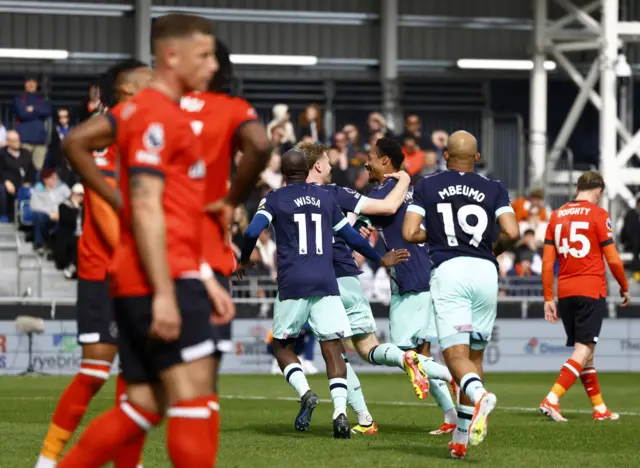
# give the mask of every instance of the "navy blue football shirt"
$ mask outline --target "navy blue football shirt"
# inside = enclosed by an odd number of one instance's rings
[[[351,249],[343,239],[339,237],[334,237],[333,250],[333,264],[336,276],[338,278],[350,276],[357,276],[362,273],[358,268]],[[336,201],[343,212],[352,212],[358,215],[366,200],[366,197],[351,189],[333,184],[318,185],[329,192]]]
[[[459,172],[447,170],[421,179],[415,186],[412,203],[408,210],[425,216],[424,222],[427,230],[427,241],[434,267],[452,258],[463,256],[483,258],[490,260],[497,264],[493,251],[493,245],[500,231],[494,227],[500,214],[513,212],[507,191],[499,181],[494,181],[474,172]]]
[[[410,244],[403,239],[402,230],[405,215],[411,196],[408,192],[406,199],[394,215],[361,217],[361,219],[367,220],[378,229],[387,250],[407,249],[411,256],[407,262],[400,263],[392,267],[392,275],[395,281],[391,280],[391,287],[392,293],[402,295],[412,292],[429,291],[430,273],[431,268],[428,249],[425,244]],[[395,187],[397,180],[391,178],[386,180],[371,191],[368,196],[375,199],[384,199]]]
[[[278,283],[279,296],[281,300],[303,298],[315,296],[327,296],[340,295],[333,265],[333,254],[332,249],[333,233],[338,231],[348,223],[340,208],[331,194],[319,185],[303,183],[295,183],[269,193],[261,202],[256,215],[263,214],[274,227],[277,253]]]

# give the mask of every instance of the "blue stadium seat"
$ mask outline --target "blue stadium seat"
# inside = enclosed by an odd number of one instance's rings
[[[32,212],[30,204],[30,200],[22,200],[18,202],[18,220],[20,226],[31,226],[33,223],[33,219]]]

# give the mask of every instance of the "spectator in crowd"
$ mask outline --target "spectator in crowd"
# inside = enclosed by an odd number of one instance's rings
[[[373,112],[369,114],[367,123],[368,127],[368,135],[370,136],[378,132],[382,132],[383,136],[389,138],[394,138],[393,132],[388,128],[386,120],[382,114],[378,112]]]
[[[62,142],[71,129],[69,109],[65,108],[60,108],[57,112],[57,116],[55,128],[51,135],[45,166],[46,167],[57,169],[59,172],[68,168],[70,169],[63,154],[62,146]],[[61,173],[59,174],[61,177],[69,186],[74,185],[66,181],[66,177]]]
[[[542,270],[542,260],[539,251],[539,247],[535,237],[535,233],[533,230],[529,229],[522,234],[520,241],[519,241],[515,250],[515,260],[516,264],[520,263],[522,258],[529,259],[531,260],[531,269],[535,274],[540,275]]]
[[[323,121],[319,106],[316,104],[310,104],[305,109],[298,119],[298,140],[301,140],[305,137],[311,137],[311,143],[323,143],[324,141]]]
[[[345,133],[339,130],[334,136],[333,141],[333,145],[328,154],[332,170],[331,172],[332,182],[342,186],[351,187],[352,185],[352,178],[350,174],[350,161],[347,137]]]
[[[103,114],[107,109],[107,104],[103,102],[102,103],[100,86],[97,84],[92,84],[89,89],[87,96],[81,105],[79,118],[80,122],[84,121],[93,116]]]
[[[630,209],[625,215],[621,232],[621,241],[625,250],[631,253],[632,259],[630,266],[631,270],[633,273],[633,278],[636,282],[640,282],[640,194],[636,198],[636,205],[634,209]]]
[[[404,161],[405,169],[412,178],[419,175],[424,167],[426,162],[425,152],[419,148],[418,141],[416,137],[412,135],[405,135],[403,143],[403,153],[405,157]]]
[[[293,147],[293,144],[284,142],[285,136],[285,127],[282,125],[276,125],[271,128],[270,137],[270,142],[274,152],[280,156]]]
[[[46,168],[41,171],[42,183],[37,184],[31,198],[31,207],[33,215],[34,243],[34,247],[39,254],[44,254],[50,240],[49,232],[59,220],[59,205],[71,195],[71,191],[68,186],[60,181],[57,174],[54,169]]]
[[[435,130],[431,136],[431,142],[433,146],[433,150],[435,151],[437,160],[437,166],[438,170],[446,170],[446,162],[444,158],[444,153],[446,150],[449,135],[446,131],[442,130]]]
[[[376,143],[379,139],[384,138],[384,134],[382,131],[378,131],[373,133],[369,135],[369,139],[362,149],[362,153],[364,153],[368,154],[371,152],[372,148],[375,148],[376,144]]]
[[[521,237],[528,231],[533,231],[535,236],[536,243],[538,248],[542,248],[544,241],[548,224],[548,222],[541,219],[540,214],[541,209],[537,206],[532,206],[528,212],[529,216],[527,220],[519,222],[519,225]]]
[[[500,277],[504,277],[508,275],[510,271],[514,268],[515,264],[514,263],[514,253],[506,251],[499,255],[496,259],[498,263],[499,275]]]
[[[51,105],[41,94],[37,92],[38,84],[37,79],[33,77],[29,77],[25,80],[24,89],[24,93],[15,97],[13,103],[13,108],[16,118],[16,129],[20,135],[21,140],[24,146],[33,153],[33,163],[37,170],[40,170],[43,166],[46,154],[47,133],[45,123],[51,117],[52,111]]]
[[[528,197],[521,197],[517,198],[512,202],[512,206],[516,214],[517,221],[519,222],[528,220],[530,210],[537,207],[539,210],[538,214],[541,220],[548,221],[548,217],[552,210],[547,210],[544,204],[544,190],[540,189],[532,189]]]
[[[58,228],[56,233],[53,254],[56,267],[63,270],[65,278],[72,279],[76,277],[77,263],[77,248],[78,240],[82,232],[82,225],[84,194],[84,189],[82,184],[77,183],[72,187],[70,197],[58,206],[59,217]]]
[[[359,153],[361,148],[360,135],[358,128],[353,124],[348,124],[343,127],[343,131],[347,137],[349,149],[349,154],[350,158],[355,157],[357,153]]]
[[[35,183],[36,173],[35,167],[33,166],[31,153],[26,149],[21,146],[20,136],[16,130],[11,130],[7,132],[7,145],[0,149],[0,180],[3,184],[0,188],[0,222],[6,222],[13,219],[15,198],[20,187],[28,187]]]
[[[426,147],[428,142],[424,141],[422,130],[422,125],[421,120],[419,116],[415,114],[408,114],[405,119],[405,127],[404,132],[402,138],[406,138],[408,136],[412,136],[416,138],[417,143],[421,148]]]
[[[7,133],[7,129],[6,128],[3,124],[4,123],[0,122],[0,147],[2,147],[6,146]]]
[[[256,245],[256,249],[259,253],[259,262],[263,269],[267,271],[270,277],[275,281],[277,272],[276,251],[276,244],[272,237],[272,233],[271,229],[264,229],[260,234]]]
[[[272,107],[273,118],[267,126],[267,134],[271,135],[271,129],[275,126],[281,126],[284,130],[284,136],[282,140],[283,144],[289,143],[293,145],[297,142],[293,125],[290,120],[290,115],[288,106],[285,104],[277,104]]]
[[[268,186],[271,190],[275,190],[282,187],[283,181],[283,176],[280,170],[281,162],[281,158],[279,154],[273,152],[267,166],[260,176],[261,177],[259,183]]]

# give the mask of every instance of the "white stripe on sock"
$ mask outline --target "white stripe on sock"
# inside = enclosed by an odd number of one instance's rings
[[[136,411],[134,407],[129,403],[124,401],[120,403],[120,407],[124,413],[142,429],[146,431],[151,430],[152,425],[146,418]]]
[[[565,367],[571,371],[576,377],[579,377],[580,373],[570,364],[567,362],[563,364],[563,367]]]
[[[97,369],[84,368],[80,368],[79,373],[97,378],[104,380],[108,380],[109,376],[109,372],[105,371],[95,370]]]
[[[211,410],[207,407],[191,407],[187,408],[181,407],[172,407],[168,409],[167,414],[170,417],[178,418],[197,419],[206,419],[210,418],[211,414]]]

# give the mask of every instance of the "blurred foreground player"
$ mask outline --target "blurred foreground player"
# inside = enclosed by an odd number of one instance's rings
[[[107,380],[117,351],[117,331],[107,279],[107,271],[114,250],[119,241],[119,225],[117,213],[92,190],[86,189],[82,235],[78,242],[78,285],[76,311],[77,315],[78,342],[82,349],[82,359],[79,372],[63,392],[55,411],[45,439],[36,468],[54,467],[66,444],[81,421],[91,400]],[[141,89],[147,86],[151,78],[151,71],[144,63],[134,60],[129,60],[112,67],[102,78],[106,89],[101,93],[105,97],[114,94],[120,103],[128,101]],[[115,172],[117,153],[117,148],[113,145],[94,153],[95,163],[110,185],[116,186]],[[116,468],[127,468],[126,462],[118,458]]]
[[[594,420],[618,420],[619,415],[610,411],[606,406],[601,394],[594,363],[594,354],[604,317],[607,313],[607,283],[603,255],[619,285],[623,308],[628,305],[630,298],[624,267],[614,244],[611,222],[606,210],[597,206],[605,188],[604,180],[599,173],[591,171],[583,174],[578,181],[576,198],[552,213],[545,237],[543,257],[543,282],[545,319],[556,324],[559,314],[567,335],[567,346],[574,346],[574,352],[565,363],[555,384],[540,406],[540,411],[556,422],[567,422],[560,412],[559,398],[580,378],[592,403]],[[558,307],[554,301],[553,272],[555,262],[558,255],[560,262],[557,289]]]
[[[213,316],[215,348],[214,359],[214,376],[218,374],[223,353],[232,352],[231,331],[231,320],[235,314],[235,308],[230,295],[230,277],[237,265],[235,255],[231,247],[229,232],[230,213],[237,205],[246,200],[254,187],[270,156],[270,145],[265,129],[256,112],[246,100],[223,93],[223,89],[232,78],[232,65],[227,47],[217,38],[216,43],[216,56],[219,66],[208,92],[193,92],[181,99],[181,106],[188,114],[192,128],[201,141],[207,172],[205,183],[205,207],[214,207],[214,213],[204,219],[202,230],[202,255],[201,274],[209,295],[217,309]],[[234,183],[230,188],[230,173],[232,156],[238,148],[245,154],[237,171]],[[214,391],[217,391],[217,376],[214,383]]]
[[[121,239],[115,252],[110,277],[120,338],[119,349],[123,376],[127,383],[127,398],[117,407],[102,414],[89,425],[76,445],[60,463],[60,467],[99,467],[113,459],[124,445],[144,439],[146,431],[160,423],[165,409],[169,418],[167,429],[168,452],[174,467],[207,468],[215,465],[219,419],[217,396],[211,392],[214,344],[209,320],[212,307],[199,273],[205,165],[201,158],[200,146],[186,115],[179,107],[180,97],[195,89],[205,90],[217,67],[214,52],[215,43],[211,22],[199,17],[183,14],[170,14],[157,19],[152,29],[152,46],[156,61],[155,76],[149,88],[142,91],[123,107],[116,117],[117,142],[120,153],[120,188],[122,192]]]
[[[240,276],[249,259],[261,231],[274,224],[277,249],[278,273],[278,295],[275,302],[273,333],[275,355],[287,381],[301,396],[301,407],[295,421],[296,430],[303,431],[308,430],[312,413],[320,400],[311,390],[293,348],[295,340],[306,321],[318,339],[326,364],[331,396],[334,404],[333,423],[335,438],[350,438],[350,428],[346,417],[347,394],[346,366],[342,354],[342,339],[351,336],[350,324],[340,297],[338,285],[333,267],[332,238],[336,234],[368,258],[387,267],[398,262],[398,254],[391,252],[383,259],[349,224],[333,197],[323,188],[306,182],[308,171],[307,155],[297,147],[282,155],[282,170],[287,186],[269,193],[261,202],[258,211],[245,231],[242,250]]]
[[[450,136],[445,154],[448,170],[423,178],[416,184],[412,203],[407,210],[403,226],[403,236],[408,242],[417,243],[427,242],[434,270],[431,276],[431,291],[438,337],[447,365],[460,388],[460,403],[458,407],[458,424],[449,447],[452,458],[465,458],[468,441],[473,445],[481,443],[487,435],[488,417],[496,404],[496,396],[486,391],[483,381],[483,353],[490,340],[497,312],[498,279],[496,255],[515,243],[520,236],[515,214],[511,206],[507,190],[497,181],[490,180],[474,172],[475,164],[480,158],[475,137],[468,132],[458,131]],[[495,246],[497,231],[493,228],[498,222],[503,231]],[[423,219],[426,229],[422,228]]]

